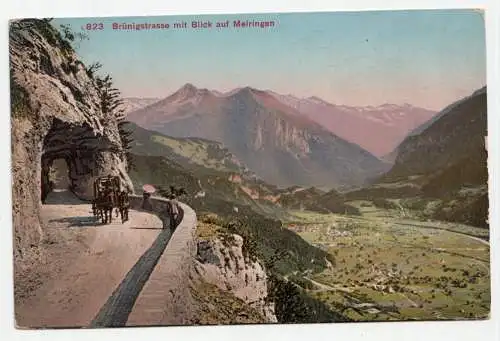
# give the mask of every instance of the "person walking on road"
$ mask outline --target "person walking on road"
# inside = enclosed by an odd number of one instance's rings
[[[171,228],[173,229],[176,227],[177,221],[179,214],[179,205],[176,197],[175,194],[171,194],[170,196],[170,200],[171,224]]]

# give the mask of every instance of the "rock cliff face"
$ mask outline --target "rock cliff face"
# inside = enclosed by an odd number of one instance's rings
[[[221,289],[230,292],[261,313],[268,322],[277,322],[273,304],[266,302],[267,294],[267,276],[265,271],[258,261],[250,259],[248,255],[244,255],[243,246],[243,238],[235,233],[224,238],[220,237],[209,240],[198,241],[198,246],[197,259],[195,263],[196,272],[198,272],[206,282],[216,285]]]
[[[55,160],[64,159],[68,165],[70,189],[82,199],[89,199],[92,191],[92,181],[95,177],[103,175],[119,175],[125,188],[133,189],[126,171],[126,161],[123,151],[116,117],[103,113],[99,91],[92,75],[78,59],[69,42],[46,20],[29,19],[11,22],[10,29],[11,112],[12,150],[13,221],[15,234],[15,256],[22,256],[39,242],[43,232],[40,223],[39,212],[41,203],[50,189],[49,178],[50,167]]]

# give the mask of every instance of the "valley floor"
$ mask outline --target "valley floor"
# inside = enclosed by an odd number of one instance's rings
[[[312,244],[321,248],[334,255],[336,264],[319,274],[304,273],[292,275],[301,277],[310,295],[319,299],[346,316],[358,321],[393,320],[480,319],[488,317],[490,309],[490,271],[488,230],[464,225],[433,221],[419,221],[396,210],[386,210],[373,207],[367,202],[350,202],[361,210],[362,216],[355,216],[294,211],[295,218],[286,225]]]

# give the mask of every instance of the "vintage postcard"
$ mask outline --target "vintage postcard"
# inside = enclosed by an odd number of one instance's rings
[[[489,319],[490,309],[490,255],[488,209],[486,46],[483,11],[470,9],[440,10],[283,13],[175,16],[14,19],[9,24],[15,319],[17,328],[95,328],[137,326],[318,323],[382,321]]]

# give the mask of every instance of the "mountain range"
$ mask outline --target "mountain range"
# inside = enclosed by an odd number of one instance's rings
[[[451,221],[481,227],[488,228],[489,205],[488,200],[488,172],[486,143],[487,131],[487,88],[483,87],[469,95],[447,106],[429,121],[414,129],[399,145],[393,152],[394,164],[388,172],[364,188],[340,194],[333,191],[325,194],[313,189],[301,192],[296,190],[287,194],[282,193],[279,200],[293,207],[304,207],[311,210],[335,212],[334,208],[344,207],[348,213],[355,213],[349,206],[349,201],[366,200],[389,207],[404,208],[418,213],[425,219]],[[399,204],[394,205],[390,200],[395,200]]]
[[[268,92],[246,87],[221,95],[206,89],[199,89],[190,84],[186,84],[175,93],[162,100],[127,114],[129,120],[147,129],[154,130],[173,137],[197,137],[220,142],[252,171],[267,182],[283,187],[294,185],[305,186],[314,186],[325,189],[338,188],[346,188],[363,185],[369,179],[387,170],[387,165],[373,155],[356,144],[345,140],[292,107],[282,102]]]
[[[356,210],[348,203],[354,200],[396,199],[403,205],[419,205],[408,209],[420,210],[427,205],[426,214],[435,219],[461,222],[476,226],[488,226],[487,155],[485,144],[487,113],[486,88],[482,88],[471,95],[452,104],[441,111],[432,122],[427,122],[416,128],[394,151],[395,164],[370,185],[360,189],[341,193],[334,190],[325,191],[311,186],[295,184],[287,188],[278,188],[264,181],[249,170],[245,163],[235,156],[222,143],[200,138],[176,138],[145,129],[131,122],[127,129],[133,132],[132,152],[138,155],[136,159],[142,167],[141,173],[157,170],[158,157],[167,158],[189,170],[189,174],[179,177],[172,166],[155,176],[187,186],[192,193],[204,190],[210,197],[229,198],[233,201],[252,206],[260,212],[275,211],[277,206],[286,209],[304,209],[320,212],[331,212],[356,214]],[[202,181],[186,180],[191,173]],[[145,156],[154,157],[150,161]],[[205,176],[211,180],[203,180]]]
[[[144,183],[149,183],[161,189],[171,185],[184,187],[187,191],[191,205],[212,205],[219,200],[229,201],[235,206],[247,205],[260,214],[269,214],[273,217],[287,215],[283,210],[294,209],[304,209],[324,213],[344,213],[359,214],[354,207],[344,204],[342,195],[334,190],[327,192],[314,188],[304,188],[297,186],[280,189],[259,179],[256,175],[248,171],[244,165],[219,143],[213,141],[197,138],[174,138],[152,131],[147,130],[133,123],[127,123],[123,128],[131,133],[132,170],[131,175],[139,191]],[[211,207],[220,212],[221,207]]]
[[[280,101],[292,107],[337,135],[362,147],[378,157],[383,157],[392,152],[395,147],[406,137],[407,133],[433,117],[437,113],[433,111],[413,106],[409,104],[400,105],[390,104],[385,104],[378,106],[370,106],[358,107],[332,104],[314,96],[303,99],[290,95],[282,95],[272,92],[270,93]]]
[[[335,105],[315,96],[302,98],[292,95],[283,95],[267,89],[265,93],[274,97],[282,103],[294,109],[304,116],[319,124],[336,135],[350,142],[355,143],[376,156],[381,158],[392,152],[408,133],[433,117],[437,112],[406,104],[401,105],[385,104],[378,106],[355,106]],[[129,113],[148,106],[161,100],[152,98],[125,98],[125,112]],[[210,94],[216,97],[229,97],[244,88],[237,88],[224,93],[214,90],[198,89],[191,84],[187,84],[179,91],[189,93],[188,89],[191,89],[193,94],[198,90],[198,94]],[[144,118],[144,120],[152,120],[154,118]],[[368,130],[371,134],[365,134]],[[192,98],[195,103],[196,98]]]
[[[130,97],[126,97],[128,98],[123,98],[123,103],[121,108],[124,112],[126,114],[139,109],[147,106],[156,102],[160,100],[160,98],[148,98]]]

